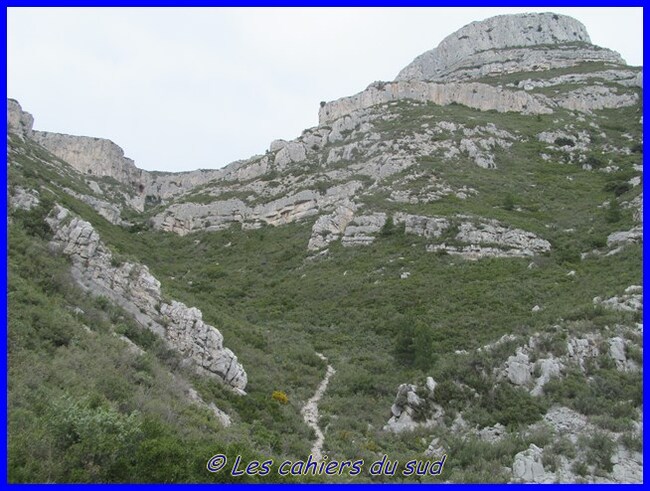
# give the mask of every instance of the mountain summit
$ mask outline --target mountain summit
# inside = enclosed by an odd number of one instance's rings
[[[588,61],[603,61],[623,64],[621,57],[615,52],[592,45],[585,26],[571,17],[550,13],[529,14],[502,15],[469,24],[447,37],[435,48],[419,56],[399,73],[396,80],[418,80],[439,81],[464,80],[489,75],[495,75],[519,71],[537,71],[552,68],[568,67]]]

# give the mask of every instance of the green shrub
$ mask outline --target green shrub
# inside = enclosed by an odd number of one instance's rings
[[[598,169],[604,167],[604,162],[599,158],[593,155],[589,155],[586,159],[585,163],[590,166],[591,166],[592,169]]]
[[[513,195],[509,193],[504,197],[503,202],[503,208],[506,210],[510,211],[514,209],[515,204],[515,200]]]
[[[632,187],[630,183],[626,181],[614,180],[616,181],[611,181],[607,182],[603,188],[604,191],[608,192],[612,192],[616,197],[620,196],[624,194],[632,189]]]
[[[286,404],[290,401],[287,395],[284,391],[280,391],[276,390],[277,391],[273,391],[271,398],[273,399],[281,404]]]
[[[546,471],[554,472],[557,470],[559,463],[559,459],[558,455],[551,450],[544,449],[542,456],[542,465]]]
[[[618,442],[622,445],[629,450],[637,452],[642,452],[642,440],[641,436],[637,433],[633,431],[627,431],[620,436]]]
[[[588,466],[584,461],[580,460],[581,461],[575,461],[572,466],[572,469],[573,473],[579,476],[584,477],[588,474],[589,471]]]
[[[14,213],[15,217],[21,221],[25,230],[31,235],[43,239],[49,239],[52,235],[52,231],[48,224],[45,221],[45,219],[52,209],[54,205],[54,201],[49,194],[42,194],[38,205],[29,210],[16,210]]]
[[[392,235],[396,232],[396,227],[393,220],[392,216],[388,216],[384,224],[381,229],[380,234],[383,237],[388,237]]]
[[[515,388],[508,384],[499,384],[493,388],[485,395],[480,398],[480,409],[475,407],[468,411],[467,420],[475,423],[482,427],[491,426],[498,423],[515,428],[533,423],[541,418],[547,409],[543,401],[530,395],[526,390]]]
[[[609,223],[616,223],[620,221],[622,217],[620,207],[620,205],[616,199],[611,199],[605,211],[605,220]]]
[[[563,147],[567,146],[571,147],[575,146],[575,142],[573,139],[565,137],[557,137],[554,142],[556,146]]]
[[[590,437],[583,436],[579,437],[579,444],[585,448],[588,461],[593,463],[596,468],[597,469],[608,473],[612,471],[613,465],[611,459],[615,450],[615,443],[607,434],[600,432],[596,432]]]
[[[568,437],[564,436],[560,436],[550,447],[550,451],[558,455],[562,455],[570,459],[574,459],[576,456],[576,449],[574,444]]]

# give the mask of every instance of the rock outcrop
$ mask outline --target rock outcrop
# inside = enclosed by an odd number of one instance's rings
[[[373,83],[365,90],[355,95],[328,102],[319,109],[319,124],[324,125],[357,111],[393,101],[406,100],[413,100],[421,102],[429,102],[439,105],[461,104],[471,108],[483,111],[494,110],[498,112],[518,112],[526,114],[548,114],[553,112],[551,101],[544,96],[530,94],[524,91],[509,90],[482,83],[449,83],[445,84],[413,80],[408,81],[382,82]]]
[[[312,233],[308,245],[308,250],[314,251],[326,248],[332,242],[340,239],[346,228],[353,218],[356,207],[353,203],[348,201],[338,206],[332,214],[320,216],[312,227]]]
[[[205,204],[195,203],[182,203],[171,205],[163,212],[152,218],[152,223],[155,228],[183,235],[199,230],[220,230],[228,227],[233,223],[240,223],[246,228],[258,228],[264,224],[276,226],[289,223],[316,215],[321,211],[328,211],[348,201],[362,185],[357,181],[351,181],[344,184],[333,186],[322,193],[311,190],[305,190],[259,205],[251,206],[240,199],[232,199]]]
[[[418,215],[414,215],[398,212],[393,217],[394,223],[398,225],[404,224],[404,232],[408,234],[413,234],[427,238],[439,238],[450,226],[449,220],[443,217],[430,217]]]
[[[360,110],[395,101],[408,100],[431,103],[443,106],[458,104],[482,111],[513,112],[532,115],[552,114],[557,107],[587,113],[595,110],[631,106],[639,102],[639,95],[626,93],[620,94],[614,89],[607,87],[593,86],[577,89],[568,94],[561,95],[552,99],[545,95],[495,86],[485,83],[472,82],[462,83],[457,82],[441,83],[412,80],[389,82],[377,82],[372,84],[364,91],[352,96],[325,103],[319,110],[319,124],[324,125]]]
[[[32,136],[34,118],[30,113],[23,111],[18,101],[11,99],[7,99],[7,115],[8,131],[19,135],[24,138]]]
[[[320,125],[328,124],[357,111],[388,102],[408,99],[440,105],[460,104],[480,111],[515,112],[526,114],[550,114],[558,107],[587,113],[599,109],[629,106],[638,103],[638,95],[628,93],[619,94],[616,90],[602,85],[593,74],[579,79],[586,86],[556,97],[533,92],[534,88],[541,86],[535,82],[511,84],[506,87],[485,82],[487,77],[520,72],[538,72],[592,62],[619,67],[624,66],[624,60],[615,52],[592,45],[585,27],[573,18],[551,13],[503,15],[467,25],[443,40],[438,47],[419,56],[399,73],[394,82],[374,82],[362,93],[322,104],[319,113]],[[626,87],[639,86],[638,73],[627,71],[626,75],[616,76],[614,70],[602,70],[603,80],[616,80]],[[555,83],[569,83],[562,78]]]
[[[404,233],[417,235],[432,241],[426,247],[427,251],[461,256],[466,259],[475,260],[487,257],[530,257],[548,252],[551,248],[550,243],[530,232],[505,226],[495,220],[476,220],[466,216],[453,217],[454,221],[462,220],[458,226],[458,232],[449,239],[469,245],[449,245],[439,240],[452,224],[449,218],[441,217],[432,217],[396,212],[391,218],[395,227],[403,227]],[[347,204],[340,206],[330,215],[321,216],[312,227],[312,233],[308,246],[308,250],[315,251],[325,248],[332,242],[340,238],[344,246],[368,245],[373,242],[387,222],[388,215],[384,213],[377,213],[355,216],[356,205]]]
[[[642,312],[643,308],[643,290],[641,285],[632,285],[625,289],[624,294],[606,299],[602,299],[601,297],[595,297],[593,300],[594,305],[601,305],[606,308],[613,310],[635,312]]]
[[[544,469],[542,462],[543,450],[531,443],[528,449],[515,455],[512,470],[513,478],[519,482],[536,483],[553,482],[548,476]]]
[[[103,296],[130,313],[141,326],[152,331],[163,338],[170,348],[177,351],[200,372],[222,380],[236,390],[242,392],[247,382],[246,373],[234,354],[223,346],[223,337],[217,329],[203,322],[201,311],[176,301],[166,301],[162,295],[159,281],[151,274],[146,266],[126,261],[122,262],[102,243],[98,234],[91,225],[57,204],[46,220],[55,234],[51,242],[52,248],[70,257],[72,264],[72,276],[81,287],[95,296]]]
[[[571,17],[549,13],[531,13],[529,14],[502,15],[471,23],[448,36],[435,48],[420,55],[410,64],[400,71],[396,80],[446,80],[482,76],[495,73],[536,70],[565,66],[588,60],[595,60],[619,63],[624,62],[617,53],[593,47],[584,25]]]
[[[412,384],[401,384],[398,388],[396,398],[391,408],[391,417],[382,430],[397,433],[412,431],[420,427],[429,427],[435,425],[437,421],[444,416],[444,411],[440,405],[434,403],[431,399],[434,393],[436,385],[435,381],[430,377],[427,380],[426,387],[422,389],[422,396],[418,394],[418,387]]]
[[[38,191],[25,188],[18,186],[13,189],[13,193],[9,197],[9,204],[11,208],[29,211],[33,208],[39,205],[40,201]]]
[[[611,234],[607,237],[607,244],[609,247],[618,246],[629,244],[641,243],[643,238],[643,231],[642,227],[635,227],[627,231],[623,231],[615,232]]]
[[[136,167],[133,161],[125,156],[123,149],[108,139],[63,134],[40,131],[32,131],[32,139],[83,174],[98,177],[111,177],[119,182],[133,186],[134,190],[141,194],[144,189],[143,179],[146,179],[147,173]]]
[[[341,240],[342,245],[347,247],[352,246],[367,245],[371,244],[382,229],[386,222],[388,216],[384,213],[375,213],[368,215],[363,215],[355,217],[348,225],[345,229],[344,235]]]
[[[431,244],[426,247],[429,252],[442,253],[461,256],[466,259],[473,260],[489,257],[530,257],[548,252],[551,248],[551,244],[547,241],[540,238],[531,232],[505,226],[495,220],[482,220],[477,222],[473,220],[467,220],[460,223],[458,232],[453,239],[458,242],[468,244],[466,245]]]
[[[520,229],[505,227],[495,220],[490,220],[477,224],[469,222],[465,222],[460,225],[456,240],[472,244],[492,244],[506,248],[519,250],[524,255],[532,255],[550,251],[551,245],[548,241],[541,239],[534,234]]]

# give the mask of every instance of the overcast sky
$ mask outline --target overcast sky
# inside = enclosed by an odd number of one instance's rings
[[[428,8],[8,8],[8,94],[35,116],[35,129],[108,138],[120,145],[139,167],[150,170],[177,171],[221,167],[232,161],[263,153],[274,138],[293,139],[304,129],[316,125],[319,102],[358,93],[374,80],[390,80],[417,55],[436,46],[442,39],[467,23],[500,14],[530,11],[552,11],[573,16],[585,24],[594,44],[617,50],[630,65],[642,65],[642,8]]]

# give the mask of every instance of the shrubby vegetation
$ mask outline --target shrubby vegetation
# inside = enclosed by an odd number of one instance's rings
[[[337,370],[318,408],[326,435],[324,452],[332,459],[379,459],[385,452],[394,460],[418,459],[435,433],[449,454],[444,477],[452,481],[501,482],[509,477],[500,470],[531,443],[551,446],[543,435],[517,435],[518,430],[540,419],[550,404],[564,404],[586,415],[603,430],[623,431],[622,444],[638,450],[642,443],[629,430],[641,402],[641,375],[619,372],[604,358],[593,361],[586,375],[568,369],[566,377],[548,382],[546,398],[538,399],[491,376],[526,338],[541,331],[540,353],[564,354],[566,336],[548,328],[559,324],[573,334],[604,331],[606,326],[639,321],[638,316],[594,308],[592,298],[619,295],[627,286],[640,283],[641,245],[629,246],[616,255],[580,257],[582,253],[605,248],[608,233],[633,227],[632,212],[620,204],[634,196],[629,174],[639,155],[609,155],[621,169],[611,174],[538,158],[545,145],[532,138],[496,152],[497,170],[487,172],[462,158],[452,164],[430,156],[420,157],[416,171],[425,173],[421,184],[436,175],[455,188],[469,183],[478,193],[463,200],[451,195],[429,204],[396,204],[380,194],[360,197],[371,210],[449,216],[461,213],[493,218],[536,233],[553,243],[551,253],[532,259],[487,259],[475,262],[425,252],[426,240],[408,234],[389,219],[373,245],[347,249],[334,242],[327,258],[309,259],[306,247],[314,221],[243,231],[238,225],[223,231],[179,236],[153,231],[147,224],[156,202],[127,229],[113,226],[87,206],[59,190],[62,186],[90,194],[86,184],[71,172],[60,175],[38,159],[53,159],[37,146],[11,139],[11,146],[22,149],[18,167],[9,167],[11,184],[49,187],[41,193],[42,204],[33,211],[12,213],[9,235],[9,436],[9,478],[16,482],[215,482],[234,478],[205,471],[206,460],[218,452],[246,459],[306,459],[314,436],[299,413],[324,376],[326,365],[315,353],[323,353]],[[134,324],[128,315],[101,299],[90,298],[72,284],[66,258],[52,255],[46,246],[50,231],[42,219],[55,201],[90,221],[119,260],[142,261],[161,282],[164,295],[202,309],[204,320],[218,328],[249,374],[248,396],[238,397],[215,381],[196,376],[154,335]],[[448,426],[460,411],[469,424],[481,427],[502,423],[510,433],[496,444],[461,437],[441,428],[399,436],[383,432],[399,383],[422,383],[428,375],[438,382],[433,401],[443,407]],[[401,118],[376,125],[388,139],[420,127],[424,115],[432,122],[463,120],[470,126],[495,122],[509,131],[531,136],[550,127],[554,118],[576,121],[566,112],[537,117],[474,111],[461,106],[440,107],[402,102],[390,108]],[[639,119],[635,108],[596,112],[611,145],[628,146],[629,121]],[[590,459],[606,472],[611,449],[598,435],[574,448],[570,441],[556,440],[548,454],[572,455],[591,447]],[[224,429],[209,410],[190,403],[183,394],[190,383],[204,399],[231,415],[234,425]],[[518,338],[491,351],[474,351],[508,333]],[[117,335],[124,335],[146,352],[137,356]],[[575,472],[587,474],[586,462],[577,462]],[[628,357],[641,362],[641,353],[631,348]],[[208,195],[198,192],[188,200],[205,201]],[[384,477],[371,480],[398,481]]]

